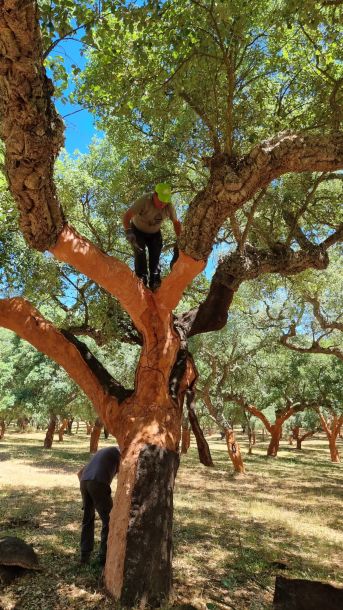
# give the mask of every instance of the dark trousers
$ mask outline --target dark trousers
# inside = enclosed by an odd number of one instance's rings
[[[148,272],[148,265],[149,267],[149,284],[152,285],[155,281],[160,280],[160,267],[159,262],[162,249],[162,238],[161,231],[154,233],[146,233],[139,230],[132,224],[131,226],[136,237],[138,245],[142,248],[142,252],[140,253],[135,252],[134,257],[135,272],[137,276],[143,280],[145,284],[147,284]],[[147,265],[146,248],[148,249],[149,261]]]
[[[93,549],[94,545],[94,532],[95,510],[97,511],[102,522],[101,539],[99,553],[100,560],[106,557],[110,513],[112,508],[111,488],[108,484],[92,480],[81,481],[80,487],[83,503],[83,515],[81,537],[81,557],[89,555]]]

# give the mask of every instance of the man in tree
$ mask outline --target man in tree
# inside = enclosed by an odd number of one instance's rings
[[[127,211],[123,217],[123,222],[127,238],[134,250],[135,268],[136,275],[143,280],[145,286],[148,282],[148,268],[145,248],[147,247],[149,255],[149,286],[151,290],[155,290],[161,285],[159,261],[163,243],[160,227],[163,221],[169,218],[173,223],[175,233],[178,237],[181,232],[181,224],[177,219],[175,210],[171,202],[171,188],[169,184],[165,183],[157,183],[154,193],[148,193],[137,199],[134,203]]]
[[[120,458],[120,452],[119,448],[115,446],[100,449],[92,458],[78,473],[83,504],[83,514],[81,538],[81,563],[85,564],[89,563],[91,553],[94,546],[94,531],[95,509],[98,513],[102,522],[101,539],[99,551],[99,561],[100,565],[105,565],[107,548],[107,543],[110,513],[112,508],[111,485],[112,480],[119,470]]]

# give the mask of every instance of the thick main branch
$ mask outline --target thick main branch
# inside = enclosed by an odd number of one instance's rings
[[[119,413],[119,407],[117,397],[121,396],[118,387],[104,368],[91,354],[86,346],[65,332],[61,332],[42,316],[29,302],[22,298],[16,298],[0,300],[0,326],[13,331],[23,339],[27,341],[37,349],[48,356],[63,367],[71,378],[79,385],[91,401],[106,425],[112,431]]]

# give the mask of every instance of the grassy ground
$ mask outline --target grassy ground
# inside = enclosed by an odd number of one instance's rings
[[[324,436],[305,442],[301,453],[284,444],[277,459],[266,459],[266,443],[258,442],[252,456],[246,456],[247,476],[234,477],[228,460],[224,444],[214,437],[209,441],[216,468],[207,469],[199,464],[195,448],[183,457],[177,480],[175,494],[174,562],[175,604],[191,604],[200,610],[267,610],[271,608],[275,575],[280,572],[289,576],[317,579],[343,585],[342,554],[343,542],[342,519],[342,464],[331,464]],[[16,535],[33,544],[40,557],[42,572],[28,574],[0,591],[0,610],[63,610],[70,608],[81,610],[108,610],[115,607],[101,589],[98,568],[94,565],[85,568],[78,565],[78,549],[81,515],[81,505],[76,471],[88,458],[88,436],[66,436],[64,443],[56,443],[50,451],[42,449],[43,433],[16,434],[12,432],[7,434],[0,445],[0,536]],[[101,440],[101,447],[112,441]],[[246,454],[245,441],[241,445]]]

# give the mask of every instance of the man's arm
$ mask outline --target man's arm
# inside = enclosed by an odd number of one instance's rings
[[[132,217],[134,216],[134,212],[132,208],[133,207],[130,207],[123,216],[123,224],[125,231],[129,229],[130,229],[130,225]]]

